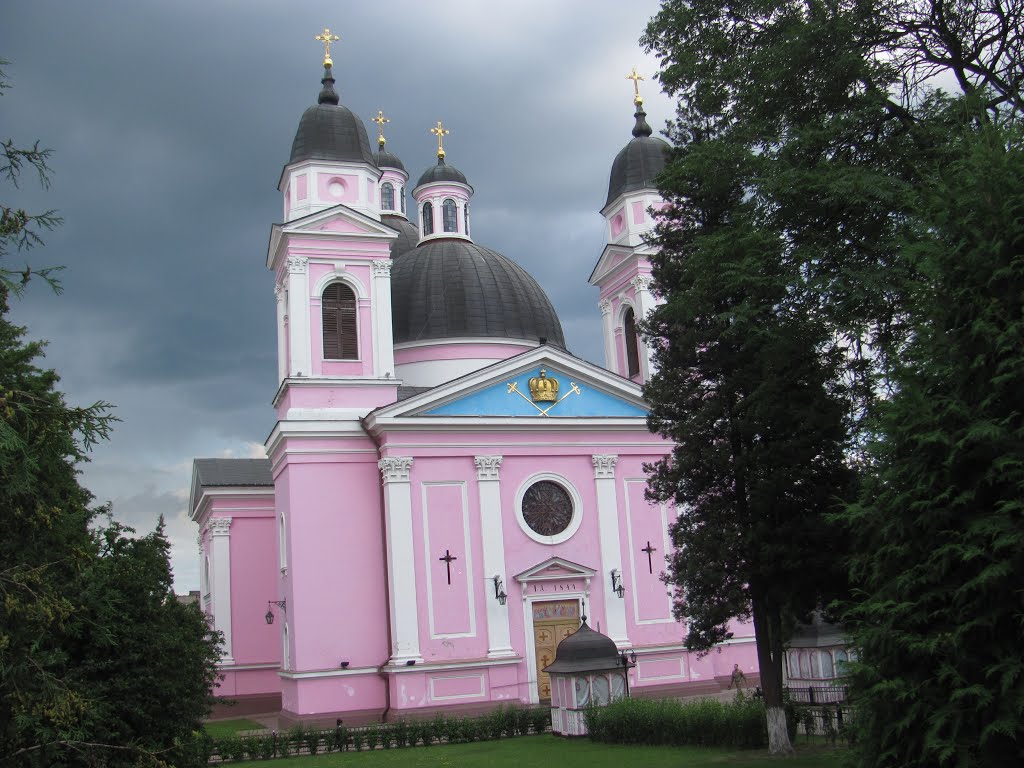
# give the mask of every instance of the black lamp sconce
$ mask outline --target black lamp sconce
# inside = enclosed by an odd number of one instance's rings
[[[629,669],[636,666],[636,653],[631,649],[629,650],[621,650],[617,659],[617,664],[625,670],[625,686],[627,697],[629,694]]]
[[[274,615],[271,608],[272,605],[276,605],[284,612],[286,612],[286,601],[284,600],[278,601],[268,600],[268,610],[264,617],[267,624],[271,626],[274,622]]]
[[[612,590],[620,599],[624,598],[625,589],[622,583],[621,575],[617,569],[612,569],[611,574]]]
[[[493,579],[495,591],[495,598],[499,604],[502,606],[506,605],[507,595],[503,588],[503,583],[501,578],[499,575],[495,575]]]

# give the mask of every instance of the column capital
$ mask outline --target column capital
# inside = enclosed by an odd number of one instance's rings
[[[630,280],[630,284],[637,292],[644,291],[649,291],[654,279],[648,275],[638,275]]]
[[[287,269],[290,274],[305,274],[308,266],[308,257],[289,256],[287,259]]]
[[[229,536],[231,531],[229,531],[233,518],[231,517],[215,517],[208,520],[207,527],[212,536]]]
[[[615,473],[615,466],[618,459],[618,455],[593,455],[592,458],[595,475],[595,479],[614,479]]]
[[[413,462],[413,457],[389,457],[378,460],[378,467],[382,474],[382,478],[385,483],[400,482],[409,483],[409,471]]]
[[[372,261],[372,272],[374,277],[385,276],[390,276],[391,272],[392,262],[390,259],[378,259]]]
[[[602,315],[608,315],[612,310],[612,302],[607,299],[603,299],[597,303]]]
[[[285,299],[286,295],[286,288],[281,284],[275,284],[274,289],[275,298],[278,303],[283,303]]]
[[[477,456],[473,458],[477,469],[478,481],[495,481],[499,480],[499,472],[503,457],[490,455],[492,456]]]

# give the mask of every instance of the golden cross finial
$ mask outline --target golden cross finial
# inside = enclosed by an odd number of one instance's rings
[[[638,82],[645,79],[645,78],[638,73],[636,67],[633,65],[631,73],[627,74],[625,79],[629,79],[633,81],[635,91],[634,102],[638,107],[643,103],[643,99],[639,94]]]
[[[332,66],[333,63],[330,54],[330,49],[331,43],[339,41],[341,39],[336,35],[332,35],[329,29],[325,27],[322,34],[315,36],[314,39],[324,43],[325,47],[324,62],[324,66]]]
[[[436,127],[430,129],[431,133],[437,136],[438,140],[438,148],[437,155],[439,159],[444,158],[445,154],[442,142],[443,136],[451,134],[449,130],[444,128],[441,121],[438,121]]]
[[[390,119],[384,117],[382,110],[379,110],[377,116],[371,119],[371,121],[377,123],[379,127],[379,132],[378,143],[381,148],[383,148],[386,142],[383,133],[383,125],[390,122]]]

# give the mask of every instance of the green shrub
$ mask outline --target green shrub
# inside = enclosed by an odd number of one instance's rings
[[[605,707],[592,707],[586,711],[587,727],[592,740],[614,743],[631,744],[685,746],[711,746],[741,748],[755,748],[767,745],[764,705],[759,701],[743,698],[727,703],[709,699],[685,702],[634,698],[624,698]]]

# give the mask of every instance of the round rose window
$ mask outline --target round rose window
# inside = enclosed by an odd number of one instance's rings
[[[556,536],[567,529],[573,517],[573,503],[567,491],[560,485],[554,482],[544,480],[536,483],[527,490],[522,499],[522,515],[526,523],[534,532],[543,536]]]

